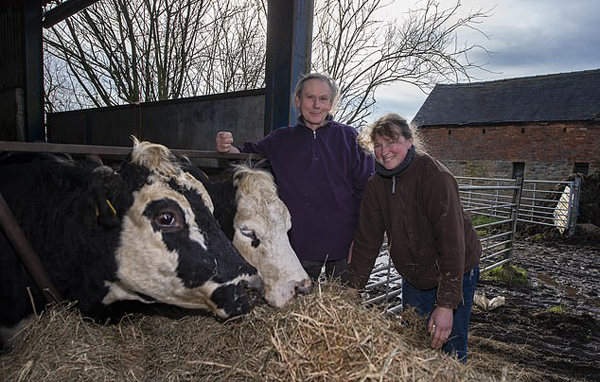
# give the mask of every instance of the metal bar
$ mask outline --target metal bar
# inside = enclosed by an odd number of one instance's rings
[[[501,238],[510,234],[511,232],[508,231],[497,234],[480,238],[480,242],[483,242],[497,239]]]
[[[127,156],[131,151],[131,147],[110,146],[90,145],[58,144],[38,142],[22,142],[0,141],[0,151],[35,152],[61,153],[76,154],[91,154],[113,156]],[[229,159],[233,160],[238,159],[261,159],[261,155],[242,153],[219,153],[215,151],[185,150],[187,149],[170,149],[171,152],[177,155],[183,155],[194,158],[206,158]]]
[[[386,310],[386,315],[389,315],[396,314],[402,311],[403,309],[402,303]]]
[[[13,213],[0,192],[0,225],[3,229],[7,238],[17,253],[36,284],[42,293],[47,302],[59,302],[63,300],[60,294],[54,285],[46,272],[42,263],[34,250],[31,246],[25,235],[17,223]]]
[[[365,288],[365,290],[373,289],[382,285],[385,285],[395,281],[401,280],[403,278],[399,275],[397,276],[391,277],[381,281],[370,284],[368,284]]]
[[[494,201],[490,198],[485,198],[479,197],[476,195],[470,195],[471,199],[469,200],[469,204],[474,205],[483,205],[487,206],[491,208],[490,203],[490,202]],[[497,199],[497,202],[501,202],[503,203],[510,204],[512,197],[504,196],[502,196]]]
[[[508,259],[512,259],[512,254],[513,244],[516,238],[517,224],[518,217],[520,209],[522,195],[523,183],[523,177],[518,177],[516,185],[519,187],[514,191],[514,197],[513,202],[516,206],[514,210],[513,210],[511,214],[511,218],[513,221],[511,228],[511,233],[510,238],[511,242],[508,247],[509,249],[507,257]]]
[[[401,294],[401,289],[397,289],[389,292],[385,294],[378,296],[368,300],[365,302],[367,305],[377,303],[389,298],[395,297]]]
[[[44,28],[49,28],[58,23],[78,12],[83,9],[97,2],[99,0],[69,0],[60,4],[44,13],[43,18],[42,24]]]
[[[459,185],[459,191],[481,190],[514,190],[518,187],[514,186],[465,186]]]
[[[484,193],[470,192],[469,193],[471,196],[471,198],[475,198],[476,201],[489,201],[495,199],[496,195],[493,199],[491,194]],[[498,198],[502,198],[504,200],[508,200],[512,199],[512,195],[511,195],[507,194],[501,194],[497,195]],[[466,193],[466,191],[461,191],[462,194]]]
[[[477,229],[479,229],[494,226],[503,224],[508,223],[514,221],[511,219],[507,219],[505,220],[504,220],[493,222],[483,224],[475,226],[474,228]]]
[[[482,207],[472,207],[468,209],[469,212],[473,212],[481,210],[488,210],[493,208],[490,206],[484,206]],[[502,204],[497,206],[496,209],[501,208],[510,207],[514,207],[515,205],[511,203],[512,204]]]
[[[581,190],[582,178],[578,175],[574,180],[570,188],[571,192],[569,204],[568,221],[568,235],[572,237],[575,233],[575,228],[576,226],[579,208],[579,203]]]
[[[24,59],[25,77],[25,90],[26,140],[31,142],[36,141],[43,141],[45,137],[43,117],[44,113],[43,99],[44,93],[43,73],[42,50],[42,44],[41,7],[38,0],[24,0],[24,36],[23,47],[25,55]]]
[[[295,118],[295,107],[294,88],[297,81],[301,76],[310,71],[312,40],[312,33],[314,6],[314,0],[268,0],[266,59],[265,78],[266,87],[265,104],[264,131],[265,135],[278,128],[288,126]]]
[[[482,256],[481,260],[485,260],[501,255],[505,253],[510,252],[511,248],[505,248],[495,252],[486,254],[487,255]],[[486,249],[487,251],[487,248]],[[485,253],[485,250],[484,251]]]
[[[501,181],[499,182],[515,183],[515,179],[511,178],[484,178],[472,177],[456,176],[455,178],[458,180],[480,181],[489,181],[496,182]]]
[[[511,258],[507,258],[494,264],[489,266],[487,266],[480,270],[483,272],[493,269],[511,261]]]
[[[525,210],[526,212],[533,211],[537,211],[540,213],[544,212],[545,211],[551,211],[545,213],[551,214],[556,209],[556,205],[555,207],[550,207],[538,205],[526,204],[521,204],[522,206],[531,209],[529,210]]]
[[[389,269],[389,268],[393,266],[389,264],[384,264],[377,267],[372,270],[371,274],[375,274]]]
[[[541,221],[529,220],[519,218],[518,221],[520,222],[536,224],[541,225],[557,227],[557,225],[553,223],[546,223]],[[563,227],[562,225],[561,227]]]
[[[570,182],[566,181],[560,181],[542,180],[524,180],[524,184],[530,183],[531,184],[567,184]]]
[[[486,246],[486,249],[490,249],[495,248],[509,244],[513,243],[514,241],[511,239],[507,239],[509,240],[506,240],[498,242],[491,244],[488,246]],[[503,249],[505,249],[504,247]]]

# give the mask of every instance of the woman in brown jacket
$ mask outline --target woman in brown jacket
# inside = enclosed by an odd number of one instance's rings
[[[431,346],[455,355],[465,363],[467,359],[467,339],[470,313],[479,272],[478,264],[481,254],[481,246],[469,216],[462,206],[456,180],[446,167],[428,154],[415,149],[412,131],[405,119],[395,114],[389,114],[371,124],[362,141],[373,149],[376,159],[376,173],[369,179],[361,204],[358,227],[356,232],[350,266],[350,287],[361,289],[366,285],[384,238],[387,233],[389,253],[397,270],[402,276],[402,300],[404,306],[411,306],[428,318],[428,330],[431,335]]]

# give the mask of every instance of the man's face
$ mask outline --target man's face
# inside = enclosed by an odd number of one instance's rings
[[[307,126],[308,127],[314,130],[325,124],[326,118],[332,107],[332,97],[331,90],[328,84],[324,81],[316,79],[312,79],[305,82],[300,98],[299,96],[295,98],[296,107],[298,108]]]

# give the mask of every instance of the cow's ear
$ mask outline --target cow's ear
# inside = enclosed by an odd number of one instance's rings
[[[253,168],[260,169],[267,171],[271,173],[272,173],[272,168],[270,162],[266,159],[260,159],[254,163]]]
[[[180,168],[185,172],[190,174],[197,180],[204,184],[209,183],[210,178],[204,171],[193,163],[188,157],[184,156],[177,156],[177,158]]]
[[[106,166],[102,166],[95,169],[92,176],[92,184],[91,184],[94,202],[96,207],[96,216],[99,223],[104,227],[111,228],[119,225],[120,220],[115,201],[114,196],[118,194],[113,191],[119,189],[120,189],[120,176],[112,169]]]

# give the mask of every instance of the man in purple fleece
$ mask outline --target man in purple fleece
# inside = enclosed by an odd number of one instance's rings
[[[291,212],[292,228],[289,233],[291,243],[302,265],[311,278],[316,281],[325,263],[325,277],[339,278],[344,284],[348,279],[347,262],[356,227],[360,202],[367,181],[374,170],[374,161],[357,143],[357,130],[347,125],[333,121],[330,112],[340,91],[334,80],[324,74],[312,73],[300,78],[295,91],[295,103],[300,115],[295,125],[274,130],[256,143],[246,142],[241,149],[234,146],[232,133],[225,131],[218,132],[215,140],[217,152],[243,152],[260,154],[269,160],[279,189],[279,195]]]

